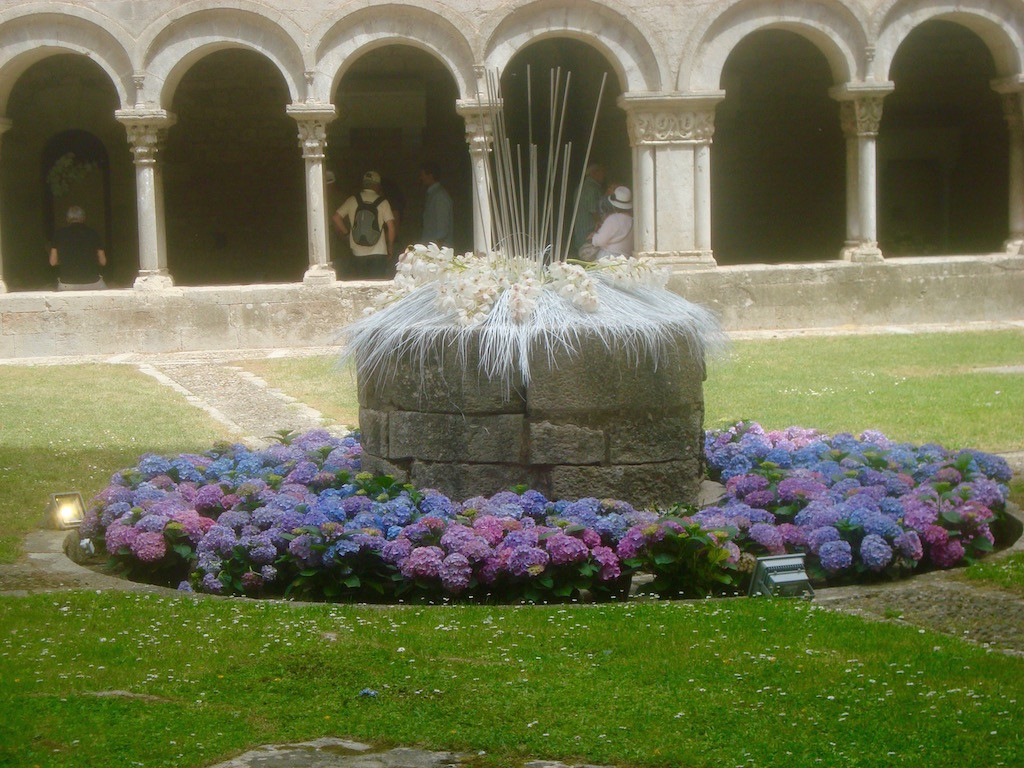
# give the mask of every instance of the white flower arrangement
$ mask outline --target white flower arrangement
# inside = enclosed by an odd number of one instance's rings
[[[708,311],[667,290],[668,271],[658,267],[652,259],[609,256],[590,263],[554,261],[550,263],[496,253],[455,255],[452,249],[429,244],[411,246],[400,259],[394,284],[367,309],[364,318],[346,329],[347,354],[357,360],[359,374],[388,374],[402,357],[411,357],[422,365],[439,342],[451,344],[464,361],[469,344],[477,345],[481,375],[501,380],[506,390],[529,384],[531,353],[543,349],[549,362],[559,350],[575,355],[581,339],[593,335],[609,346],[623,346],[633,357],[654,356],[681,342],[701,355],[724,342],[718,323]]]
[[[610,285],[665,287],[669,272],[655,266],[651,258],[630,259],[623,256],[606,256],[594,262],[566,262],[538,263],[531,259],[507,257],[498,252],[456,255],[452,249],[431,244],[411,246],[399,259],[392,288],[379,296],[366,312],[371,314],[400,300],[420,287],[433,285],[437,291],[436,304],[438,311],[462,327],[469,328],[483,324],[501,294],[508,292],[508,311],[512,321],[521,325],[532,318],[542,291],[550,290],[580,310],[592,313],[597,311],[600,303],[591,274],[599,273]]]

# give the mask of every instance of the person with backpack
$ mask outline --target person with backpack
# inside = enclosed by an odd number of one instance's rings
[[[378,278],[388,278],[391,267],[391,256],[396,234],[395,218],[389,203],[383,195],[380,174],[371,170],[364,173],[361,192],[348,198],[334,214],[332,220],[335,229],[342,237],[347,237],[354,259],[353,275],[357,277]]]

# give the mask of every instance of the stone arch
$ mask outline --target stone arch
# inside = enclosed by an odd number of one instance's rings
[[[473,47],[462,31],[471,28],[469,21],[460,19],[460,25],[449,20],[458,16],[450,9],[434,8],[403,3],[385,4],[352,12],[346,11],[327,20],[313,37],[318,43],[315,57],[317,62],[313,82],[313,94],[318,101],[330,102],[343,76],[351,64],[363,54],[387,45],[400,44],[419,48],[441,61],[453,77],[461,98],[471,98],[476,94]]]
[[[962,0],[943,2],[932,0],[892,0],[880,7],[874,20],[876,33],[875,54],[872,69],[875,79],[882,81],[888,80],[892,63],[898,49],[909,33],[923,22],[936,19],[954,22],[969,29],[980,37],[991,53],[996,67],[997,77],[1004,78],[1024,73],[1024,10],[1017,4],[987,0]]]
[[[865,48],[867,21],[849,6],[838,2],[822,3],[811,0],[789,0],[779,3],[762,0],[740,0],[723,13],[716,8],[696,27],[686,48],[690,55],[682,61],[676,87],[681,91],[718,91],[723,66],[729,55],[739,41],[754,31],[767,28],[785,29],[797,33],[812,42],[826,57],[835,83],[840,84],[859,78],[861,53]]]
[[[509,14],[503,7],[501,17],[493,16],[486,25],[482,36],[486,41],[484,58],[489,69],[502,71],[515,54],[529,43],[550,37],[567,36],[591,45],[602,53],[613,67],[622,90],[632,92],[661,91],[666,78],[660,64],[664,59],[653,46],[654,35],[637,27],[632,17],[606,3],[599,4],[588,0],[568,4],[562,0],[534,0],[523,3]]]
[[[127,33],[104,19],[78,7],[68,6],[59,13],[34,13],[18,16],[0,15],[0,51],[4,52],[0,64],[0,114],[6,113],[8,100],[12,89],[19,78],[30,66],[51,55],[59,53],[73,53],[87,56],[98,64],[108,75],[117,93],[120,107],[128,104],[133,69],[131,56],[118,39],[128,39]]]
[[[229,48],[243,48],[265,55],[282,74],[293,102],[303,100],[306,91],[304,79],[305,63],[297,30],[285,28],[278,20],[272,20],[244,6],[231,8],[211,7],[211,3],[203,2],[185,6],[155,22],[140,42],[140,50],[144,51],[145,82],[143,100],[154,106],[169,107],[178,83],[192,65],[207,54]]]

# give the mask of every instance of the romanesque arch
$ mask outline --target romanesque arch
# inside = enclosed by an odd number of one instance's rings
[[[963,15],[939,13],[923,19],[901,36],[892,56],[886,48],[887,78],[894,83],[894,91],[884,98],[878,137],[878,205],[879,243],[886,256],[989,253],[1001,250],[1008,231],[1009,167],[1010,144],[999,94],[991,85],[1011,78],[1013,62],[998,56],[1002,28],[989,23],[962,23]],[[895,37],[888,37],[887,46],[895,42]]]
[[[515,54],[528,44],[550,37],[570,37],[588,44],[600,51],[613,66],[622,90],[631,92],[660,91],[666,81],[661,63],[664,59],[654,47],[655,36],[648,31],[641,31],[625,12],[619,12],[608,4],[600,4],[587,0],[571,4],[549,0],[537,0],[522,4],[510,13],[504,7],[483,26],[482,36],[485,41],[484,59],[488,69],[502,71]]]
[[[121,106],[128,104],[133,67],[129,52],[120,41],[129,39],[127,33],[109,21],[76,6],[69,6],[61,13],[37,13],[20,16],[0,16],[0,51],[4,52],[0,64],[0,115],[5,114],[10,93],[21,74],[38,61],[57,53],[72,53],[85,55],[94,60],[108,75],[116,91]]]
[[[826,57],[836,85],[859,78],[861,74],[861,53],[866,45],[866,21],[851,7],[838,2],[825,4],[803,0],[789,0],[781,4],[759,0],[741,0],[723,12],[715,5],[694,30],[680,66],[676,89],[682,91],[714,91],[719,89],[722,70],[731,52],[742,39],[753,32],[769,28],[790,30],[810,40]]]
[[[306,90],[304,80],[305,64],[297,31],[284,28],[281,24],[254,11],[243,8],[208,8],[209,2],[189,4],[156,21],[141,39],[139,46],[143,54],[145,78],[141,100],[155,106],[168,108],[181,79],[198,60],[211,53],[228,48],[241,48],[258,52],[273,62],[285,80],[292,102],[304,99]]]
[[[936,2],[932,0],[892,0],[881,5],[875,15],[872,26],[876,39],[872,73],[877,81],[888,80],[893,60],[902,42],[912,30],[927,21],[936,19],[954,22],[969,29],[984,41],[994,60],[997,76],[1003,78],[1024,73],[1024,10],[1019,3],[982,0],[966,0],[962,2]]]
[[[462,30],[472,28],[468,21],[457,25],[450,19],[458,15],[450,9],[444,9],[444,16],[439,8],[394,3],[360,10],[327,20],[313,36],[318,41],[315,52],[316,63],[312,91],[316,101],[329,102],[348,68],[359,57],[384,46],[396,44],[413,46],[425,51],[443,63],[455,81],[461,98],[473,98],[476,88],[473,48]]]

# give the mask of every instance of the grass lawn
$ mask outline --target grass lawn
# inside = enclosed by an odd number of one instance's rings
[[[0,654],[5,669],[0,681],[0,764],[23,766],[194,766],[212,763],[257,744],[338,735],[384,744],[404,744],[478,752],[478,766],[515,766],[531,756],[634,766],[909,766],[1016,765],[1024,748],[1024,659],[995,654],[931,633],[829,613],[802,602],[745,600],[552,607],[399,607],[383,609],[91,593],[0,600]],[[379,692],[376,697],[358,695],[366,687]]]
[[[969,447],[998,452],[1024,449],[1024,331],[948,334],[883,335],[736,341],[728,358],[712,362],[705,388],[707,428],[726,425],[740,418],[756,420],[768,429],[794,425],[813,427],[829,433],[878,429],[893,439],[918,443],[936,442],[951,448]],[[985,370],[1016,367],[1016,373]]]
[[[204,766],[259,744],[336,735],[374,742],[476,752],[481,767],[514,766],[531,757],[632,766],[905,766],[1018,765],[1024,746],[1024,661],[909,627],[868,622],[791,601],[743,600],[538,607],[357,607],[80,592],[0,598],[0,766]],[[1024,334],[1010,332],[736,342],[730,358],[713,364],[706,387],[709,426],[751,417],[771,428],[799,424],[835,431],[879,428],[897,439],[1000,450],[1024,448],[1024,376],[975,369],[1024,364]],[[0,558],[15,558],[22,534],[37,524],[49,491],[75,487],[90,495],[142,453],[202,450],[224,434],[183,399],[133,370],[112,365],[54,369],[0,367]],[[355,424],[354,381],[328,358],[302,358],[242,364],[339,421]]]
[[[741,419],[753,419],[770,429],[795,425],[819,428],[825,432],[880,430],[896,440],[918,443],[937,442],[951,448],[970,447],[993,451],[1024,450],[1024,372],[1024,332],[1001,331],[952,334],[877,335],[735,341],[727,357],[712,361],[705,386],[706,427],[720,427]],[[354,378],[350,370],[337,368],[335,357],[314,357],[238,362],[274,386],[312,405],[339,423],[354,425],[359,421]],[[1016,373],[985,370],[1018,367]]]
[[[41,523],[50,492],[79,490],[87,501],[107,484],[113,471],[133,465],[143,452],[170,453],[207,449],[215,440],[228,438],[223,428],[192,406],[180,395],[129,366],[81,366],[44,367],[0,366],[0,562],[11,562],[19,555],[23,536]]]

